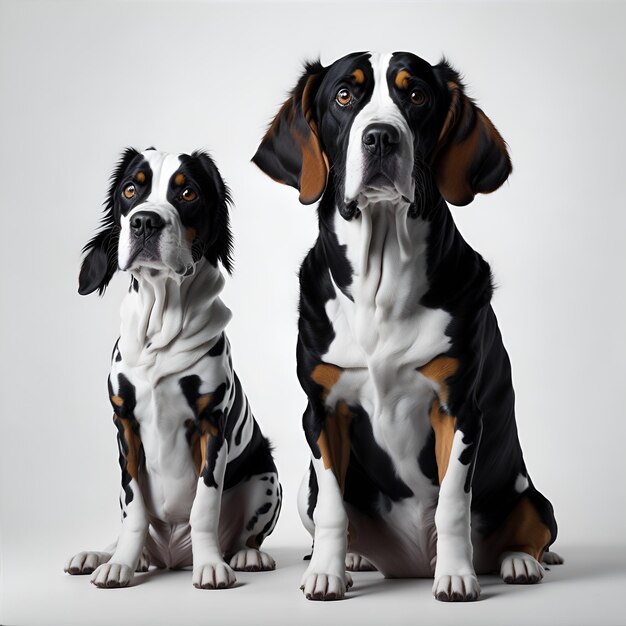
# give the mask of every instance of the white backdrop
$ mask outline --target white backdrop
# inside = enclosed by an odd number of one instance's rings
[[[101,547],[115,537],[119,518],[117,448],[106,390],[109,356],[119,328],[119,306],[127,286],[127,276],[117,275],[103,299],[76,295],[80,249],[96,228],[110,172],[123,146],[154,146],[170,152],[209,148],[234,194],[235,273],[223,295],[235,316],[228,329],[236,367],[262,429],[273,440],[285,494],[282,517],[267,546],[309,545],[295,507],[296,489],[309,458],[300,423],[306,400],[295,375],[298,265],[316,236],[315,209],[298,205],[296,191],[273,183],[249,162],[267,125],[300,74],[302,61],[320,56],[324,65],[353,50],[410,50],[434,63],[444,54],[464,75],[470,91],[510,144],[515,173],[501,190],[453,213],[464,236],[491,264],[499,286],[493,302],[513,365],[519,430],[527,464],[536,485],[554,503],[562,544],[624,544],[626,422],[624,415],[625,290],[624,124],[625,5],[596,3],[470,3],[214,4],[203,2],[11,2],[0,3],[0,122],[1,422],[2,549],[6,568],[43,554],[68,555],[80,549]]]

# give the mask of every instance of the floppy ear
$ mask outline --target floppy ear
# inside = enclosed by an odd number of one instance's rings
[[[84,247],[82,251],[84,256],[79,276],[79,287],[78,291],[80,295],[87,295],[98,289],[98,295],[102,295],[117,269],[118,261],[118,250],[119,228],[115,220],[114,211],[114,195],[119,183],[127,168],[139,152],[131,148],[127,148],[123,153],[110,179],[110,184],[99,231]]]
[[[434,68],[435,73],[448,89],[450,104],[433,154],[432,163],[438,187],[444,198],[450,203],[460,206],[468,204],[473,200],[476,193],[489,193],[500,187],[511,173],[512,167],[505,142],[491,121],[484,113],[464,92],[464,88],[459,75],[445,60]]]
[[[205,151],[196,151],[191,154],[192,158],[197,160],[201,165],[205,175],[210,181],[209,188],[203,190],[211,204],[213,215],[210,238],[205,244],[204,255],[212,264],[217,265],[218,259],[229,274],[232,274],[233,268],[232,254],[233,250],[233,240],[230,227],[229,210],[232,201],[229,190],[212,158]]]
[[[263,171],[278,182],[292,186],[300,191],[299,201],[303,204],[312,204],[320,198],[325,189],[329,171],[328,160],[321,147],[316,123],[313,118],[312,109],[315,94],[323,75],[324,67],[318,62],[306,64],[305,72],[271,124],[252,160]]]

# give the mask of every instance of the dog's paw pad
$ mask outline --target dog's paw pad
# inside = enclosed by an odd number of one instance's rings
[[[355,553],[348,552],[346,556],[345,565],[347,570],[352,572],[363,571],[376,571],[376,567],[364,557]]]
[[[334,575],[318,573],[310,573],[305,577],[300,588],[303,592],[306,598],[310,600],[327,601],[338,600],[343,599],[349,584],[339,577]]]
[[[102,588],[119,588],[128,586],[133,578],[134,572],[129,566],[117,563],[104,563],[97,568],[93,573],[91,577],[90,582],[97,587]]]
[[[193,567],[193,586],[200,589],[221,589],[231,587],[236,581],[236,577],[232,568],[224,562],[218,562],[216,563],[209,563],[199,566]]]
[[[528,554],[523,552],[505,552],[500,559],[501,563],[500,574],[505,583],[510,584],[534,584],[539,582],[544,576],[544,568],[535,558]]]
[[[545,551],[542,560],[544,564],[549,565],[559,565],[564,563],[564,558],[557,553],[550,551]]]
[[[434,597],[438,600],[444,602],[464,602],[477,600],[480,594],[480,587],[476,576],[471,573],[466,575],[445,575],[439,576],[435,579],[432,590]]]
[[[111,557],[110,553],[101,552],[83,551],[68,559],[64,567],[65,572],[72,575],[84,575],[93,573],[96,568],[100,565],[107,562]]]
[[[230,567],[238,571],[244,571],[253,572],[274,570],[276,566],[274,559],[266,553],[256,549],[250,548],[239,550],[230,560]]]

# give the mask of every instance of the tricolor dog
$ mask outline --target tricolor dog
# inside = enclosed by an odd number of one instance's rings
[[[543,577],[542,559],[556,562],[559,557],[546,551],[556,538],[557,528],[551,504],[533,485],[524,462],[516,427],[510,365],[490,302],[493,289],[489,265],[464,241],[445,202],[466,206],[477,193],[490,193],[502,185],[512,171],[506,144],[488,117],[465,94],[460,77],[445,61],[435,66],[408,52],[390,54],[354,53],[326,66],[310,63],[268,130],[253,160],[271,178],[299,189],[302,204],[318,203],[319,237],[301,265],[297,360],[299,380],[309,399],[302,422],[313,457],[298,498],[301,518],[314,537],[313,553],[301,585],[307,598],[322,600],[342,598],[351,582],[345,570],[375,568],[388,577],[434,577],[433,596],[444,601],[475,600],[480,591],[476,574],[498,570],[506,583],[536,583]]]
[[[218,263],[231,272],[231,241],[228,191],[212,159],[206,153],[168,154],[149,149],[142,153],[131,149],[125,150],[111,181],[101,229],[86,246],[79,281],[80,294],[102,293],[118,268],[131,274],[129,290],[122,304],[120,338],[114,346],[108,387],[117,433],[122,484],[121,494],[122,528],[116,544],[106,552],[82,552],[71,558],[64,569],[71,574],[91,574],[91,582],[99,587],[123,587],[130,583],[136,570],[145,571],[150,562],[160,568],[193,567],[193,585],[202,589],[230,587],[235,581],[234,570],[256,571],[274,569],[274,560],[260,549],[263,540],[273,531],[281,507],[282,493],[268,440],[262,435],[232,365],[230,345],[224,330],[232,315],[219,296],[225,282]]]

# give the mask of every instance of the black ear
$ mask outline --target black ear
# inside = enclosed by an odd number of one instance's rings
[[[299,201],[304,204],[312,204],[320,198],[326,186],[329,171],[328,160],[321,147],[316,124],[312,112],[314,98],[324,73],[324,67],[318,62],[307,64],[304,73],[272,122],[252,160],[263,171],[278,182],[292,186],[300,191]]]
[[[196,160],[201,165],[204,175],[208,179],[209,183],[203,191],[204,195],[208,200],[212,214],[211,229],[208,240],[205,244],[204,256],[215,266],[219,260],[228,273],[232,275],[233,267],[232,255],[233,251],[233,239],[230,227],[229,208],[232,203],[230,192],[212,158],[205,151],[196,151],[191,154],[192,159]]]
[[[107,198],[104,207],[104,212],[98,232],[82,249],[84,256],[79,276],[79,287],[78,291],[80,295],[88,295],[97,289],[99,296],[103,294],[118,266],[118,249],[119,227],[115,220],[114,205],[114,194],[125,172],[132,161],[139,155],[138,151],[132,148],[127,148],[123,153],[111,177]]]
[[[465,93],[459,74],[444,60],[434,68],[436,75],[449,92],[449,107],[431,160],[440,192],[448,202],[460,206],[468,204],[473,200],[476,193],[489,193],[500,187],[512,172],[512,166],[505,142],[491,121],[484,113]]]

